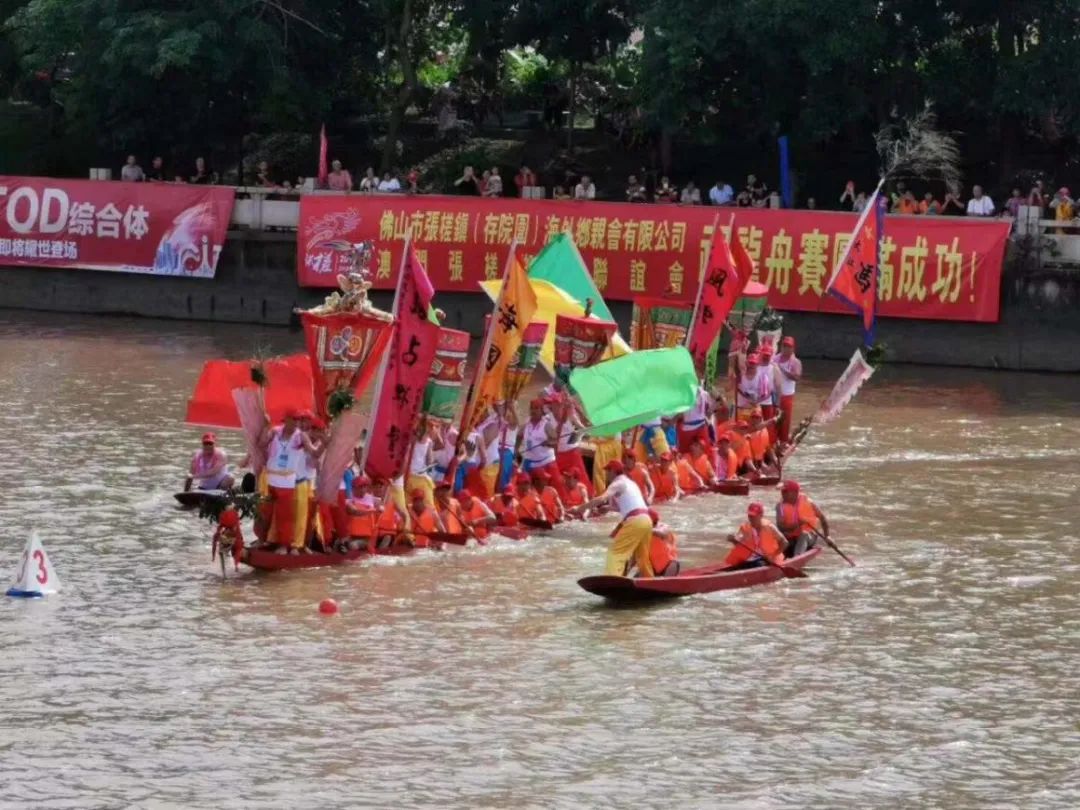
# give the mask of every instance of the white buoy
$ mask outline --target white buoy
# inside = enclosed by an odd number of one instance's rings
[[[27,598],[42,597],[60,590],[60,582],[42,545],[36,532],[30,534],[13,584],[5,594],[10,597]]]

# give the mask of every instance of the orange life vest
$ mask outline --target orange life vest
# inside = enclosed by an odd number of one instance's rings
[[[758,556],[763,556],[780,565],[783,560],[783,551],[788,543],[773,524],[763,520],[761,531],[755,530],[749,521],[741,525],[736,536],[741,545],[734,545],[724,561],[726,565],[731,566],[738,565]]]
[[[694,476],[694,469],[687,457],[681,456],[675,464],[678,476],[679,486],[685,492],[695,492],[700,488]]]
[[[665,471],[658,467],[654,471],[653,479],[655,490],[655,499],[659,501],[673,499],[677,493],[677,489],[676,478],[677,474],[674,468]]]
[[[584,484],[577,482],[567,490],[567,496],[565,504],[568,508],[573,508],[582,505],[588,501],[588,492]]]
[[[768,451],[770,444],[770,439],[767,428],[762,428],[749,434],[747,440],[750,446],[750,450],[752,457],[755,462],[759,462],[763,460],[766,452]]]
[[[719,479],[723,471],[723,479],[733,479],[737,477],[738,463],[736,455],[730,447],[726,452],[726,458],[724,451],[718,451],[720,455],[719,464],[716,473]]]
[[[378,534],[383,535],[387,534],[394,535],[404,526],[404,521],[402,516],[398,511],[394,503],[391,501],[385,504],[379,515],[376,525]]]
[[[751,453],[750,444],[746,437],[737,432],[732,432],[730,447],[735,456],[737,468],[751,460]]]
[[[496,516],[499,524],[506,526],[513,526],[518,524],[518,503],[516,498],[511,498],[509,502],[505,501],[505,496],[499,495],[494,498],[489,505]]]
[[[652,535],[650,547],[650,559],[654,573],[658,576],[664,571],[671,562],[678,559],[676,538],[674,533],[669,533],[666,538],[661,536],[654,531]]]
[[[411,517],[413,526],[414,536],[414,545],[418,548],[428,548],[430,545],[430,535],[438,531],[438,524],[436,518],[436,514],[432,509],[425,507],[420,514],[413,513]]]
[[[647,497],[648,489],[646,481],[649,475],[645,467],[641,464],[636,464],[627,474],[629,478],[637,484],[643,495]]]
[[[786,538],[795,539],[811,529],[820,530],[820,524],[811,500],[805,495],[800,493],[795,504],[791,504],[781,501],[777,506],[777,520],[778,526]]]
[[[518,500],[517,512],[518,518],[527,518],[539,520],[545,519],[545,513],[541,502],[534,490],[531,490]]]
[[[374,534],[378,514],[377,510],[372,509],[359,515],[348,513],[347,532],[349,537],[368,539]],[[355,509],[362,510],[366,508],[351,500],[346,502]]]
[[[464,525],[458,517],[461,513],[460,503],[454,497],[448,500],[447,508],[440,508],[439,513],[447,532],[453,534],[465,534],[466,532]]]
[[[547,517],[552,523],[559,522],[563,519],[563,508],[557,491],[552,486],[546,486],[540,494],[540,502]]]
[[[486,524],[478,522],[489,516],[488,512],[481,501],[473,497],[470,508],[466,509],[462,507],[459,513],[472,525],[472,530],[478,539],[482,539],[487,538],[490,532],[489,528]]]
[[[715,471],[705,452],[693,462],[694,469],[706,484],[715,477]]]

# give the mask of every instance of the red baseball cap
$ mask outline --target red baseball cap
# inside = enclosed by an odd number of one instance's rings
[[[796,344],[794,337],[790,336],[786,336],[782,339],[781,344],[783,346],[790,346],[794,348]]]
[[[792,480],[788,480],[783,482],[781,489],[782,492],[791,492],[798,493],[800,490],[800,485],[796,481]]]
[[[447,489],[451,489],[451,482],[446,480],[442,480],[434,486],[435,490]]]
[[[622,474],[625,469],[621,461],[617,459],[612,459],[605,465],[604,469],[610,471],[614,472],[617,474]]]
[[[421,489],[413,489],[410,494],[410,498],[414,500],[420,498],[425,498],[425,492]]]
[[[762,517],[764,514],[764,508],[762,504],[758,502],[754,502],[748,505],[748,516],[753,517]]]
[[[215,434],[211,432],[203,433],[202,439],[202,443],[216,443],[216,438]]]
[[[370,481],[366,475],[359,475],[354,478],[352,482],[352,487],[354,490],[362,487],[370,485]]]
[[[672,461],[673,459],[672,453],[668,452],[661,453],[660,460],[663,461]]]
[[[465,500],[473,498],[471,491],[466,488],[462,488],[458,493],[458,498],[461,500]]]
[[[502,491],[502,495],[512,497],[516,494],[512,486],[508,486]]]
[[[760,356],[756,353],[752,353],[747,356],[746,361],[748,365],[758,365],[760,361]]]

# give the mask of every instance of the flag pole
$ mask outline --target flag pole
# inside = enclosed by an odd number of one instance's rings
[[[458,436],[455,441],[454,454],[447,474],[450,478],[450,471],[456,472],[458,454],[466,436],[479,395],[479,386],[494,337],[496,322],[496,315],[505,299],[509,276],[515,257],[518,243],[516,239],[511,243],[508,253],[499,294],[483,341],[461,417]]]
[[[699,270],[699,284],[693,312],[685,340],[685,345],[689,348],[692,337],[700,312],[702,302],[706,270],[711,261],[712,253],[715,248],[715,243],[719,220],[718,212],[714,217],[713,228],[709,244],[709,249],[706,255],[706,260]]]
[[[404,282],[406,265],[411,249],[412,232],[410,226],[406,231],[404,248],[395,290],[395,295],[392,309],[393,323],[392,327],[395,331],[400,329],[399,316],[401,293]],[[391,350],[387,350],[383,354],[379,369],[377,382],[373,394],[373,408],[369,433],[372,433],[375,426],[374,422],[378,415],[378,406],[381,399],[381,393],[390,359]],[[365,441],[360,466],[362,472],[365,468],[372,441]],[[406,459],[406,466],[411,462]]]

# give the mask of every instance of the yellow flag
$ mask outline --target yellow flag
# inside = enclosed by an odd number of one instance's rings
[[[524,334],[537,309],[537,298],[530,284],[526,270],[514,251],[511,255],[506,277],[492,316],[491,332],[478,393],[479,393],[477,415],[490,403],[500,398],[507,369],[523,341]]]

